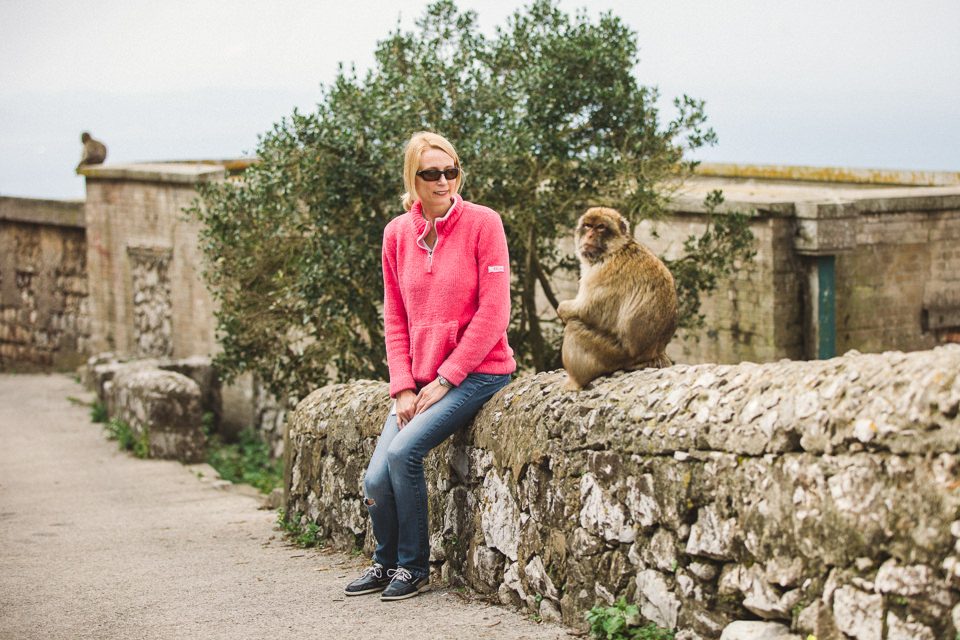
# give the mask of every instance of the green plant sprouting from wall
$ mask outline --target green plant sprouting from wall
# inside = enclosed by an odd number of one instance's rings
[[[605,640],[674,640],[675,632],[650,623],[644,626],[640,626],[641,619],[639,608],[634,604],[627,604],[624,598],[612,606],[595,606],[584,615],[590,626],[590,632],[593,637]]]

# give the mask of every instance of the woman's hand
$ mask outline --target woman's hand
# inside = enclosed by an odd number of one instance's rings
[[[398,430],[403,428],[414,416],[417,412],[416,410],[417,406],[418,396],[412,388],[399,392],[395,398],[396,402],[396,410]]]
[[[416,398],[416,406],[415,413],[419,414],[423,412],[442,398],[446,394],[449,389],[441,384],[435,379],[422,388]]]

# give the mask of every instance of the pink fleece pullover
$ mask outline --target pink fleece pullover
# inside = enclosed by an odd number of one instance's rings
[[[510,275],[508,249],[501,219],[494,210],[465,201],[457,194],[452,209],[437,222],[437,239],[432,252],[421,242],[431,228],[422,215],[420,200],[410,210],[389,222],[384,231],[382,259],[385,290],[384,309],[386,345],[390,378],[390,396],[434,380],[438,374],[458,386],[469,373],[509,374],[515,370],[516,364],[506,334],[510,316]]]

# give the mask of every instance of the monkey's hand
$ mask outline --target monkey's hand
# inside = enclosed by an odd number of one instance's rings
[[[575,315],[574,300],[564,300],[559,303],[556,310],[558,315],[563,322],[566,323]]]

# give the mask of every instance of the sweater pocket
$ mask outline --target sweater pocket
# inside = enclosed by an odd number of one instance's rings
[[[414,326],[411,332],[411,349],[412,371],[414,379],[421,382],[433,380],[436,376],[439,367],[456,346],[457,324],[456,321],[430,325]]]

